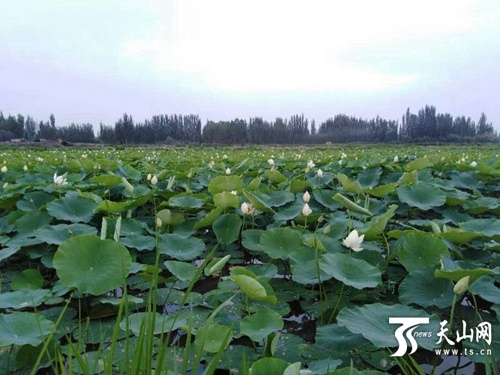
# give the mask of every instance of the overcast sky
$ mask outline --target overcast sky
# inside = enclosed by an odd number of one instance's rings
[[[405,1],[267,0],[80,0],[0,0],[0,110],[5,114],[30,114],[37,120],[47,120],[53,112],[58,125],[75,123],[112,124],[126,111],[138,122],[157,114],[199,114],[202,120],[225,120],[260,116],[267,120],[301,113],[318,124],[339,113],[368,118],[378,116],[399,120],[408,106],[415,113],[426,104],[435,105],[438,112],[469,116],[477,122],[482,111],[500,131],[500,0]]]

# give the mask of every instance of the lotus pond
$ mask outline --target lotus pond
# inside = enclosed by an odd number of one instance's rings
[[[190,148],[0,149],[0,246],[0,373],[5,374],[306,374],[467,374],[478,373],[497,374],[500,357],[500,161],[498,147],[408,146],[391,145],[314,148]]]

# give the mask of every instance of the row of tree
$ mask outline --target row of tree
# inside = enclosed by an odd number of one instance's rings
[[[209,119],[203,129],[198,115],[158,115],[136,124],[131,116],[125,113],[113,126],[101,124],[98,138],[94,134],[94,127],[90,124],[72,124],[60,127],[56,126],[54,114],[50,116],[49,121],[36,123],[29,115],[25,118],[21,115],[5,117],[0,111],[0,141],[7,141],[13,138],[23,138],[31,141],[41,139],[86,143],[98,142],[109,144],[199,143],[203,142],[215,144],[285,144],[367,142],[435,142],[498,141],[498,135],[483,112],[477,122],[463,116],[453,117],[449,114],[437,114],[435,106],[426,106],[414,114],[408,109],[402,117],[401,124],[397,121],[383,119],[379,117],[370,120],[339,114],[324,121],[316,128],[315,120],[310,121],[302,115],[295,115],[289,119],[277,118],[273,121],[266,121],[259,117],[251,118],[247,121],[242,119],[214,122]]]

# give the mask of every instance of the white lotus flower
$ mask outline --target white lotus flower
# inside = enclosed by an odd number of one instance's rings
[[[4,165],[3,167],[2,165],[1,172],[3,173],[7,173],[8,171],[8,169],[6,165]]]
[[[54,173],[53,180],[55,185],[61,187],[59,186],[63,186],[67,185],[67,183],[66,174],[65,174],[58,176],[56,171],[56,173]]]
[[[342,159],[347,157],[347,155],[343,152],[342,151],[341,157]]]
[[[244,216],[245,215],[251,215],[256,211],[251,203],[243,202],[241,206],[241,210]]]
[[[235,190],[231,191],[231,194],[237,196],[237,192],[238,191]]]
[[[162,220],[158,217],[156,219],[156,227],[159,228],[161,227],[163,223],[162,224]]]
[[[268,164],[272,166],[276,165],[275,164],[274,160],[272,158],[268,160]]]
[[[323,171],[320,169],[318,169],[317,173],[317,177],[322,178],[323,176]]]
[[[156,185],[158,183],[158,179],[156,175],[156,174],[152,176],[151,181],[150,181],[152,185]]]
[[[477,162],[476,161],[472,161],[470,164],[470,166],[474,168],[477,167]]]
[[[395,156],[394,157],[393,162],[396,163],[398,163],[399,159],[397,155]]]
[[[230,168],[226,168],[225,173],[227,174],[225,175],[230,175],[231,173],[231,169]]]
[[[315,167],[315,165],[313,161],[311,160],[310,159],[307,163],[307,168],[311,169]]]
[[[308,216],[312,213],[312,211],[308,204],[309,203],[305,203],[302,210],[302,214],[307,217]]]
[[[344,239],[343,240],[343,245],[353,250],[354,251],[358,252],[362,250],[361,244],[364,238],[364,235],[360,236],[359,235],[357,231],[358,230],[352,230],[348,236]]]
[[[26,173],[28,170],[28,169],[27,165],[24,165],[23,169]]]
[[[150,181],[151,181],[152,176],[150,172],[147,176],[147,180]]]
[[[306,191],[303,195],[303,199],[304,203],[308,203],[310,200],[310,194]]]
[[[470,276],[466,276],[462,278],[455,284],[455,285],[453,290],[455,294],[460,295],[466,292],[468,288],[470,279]]]

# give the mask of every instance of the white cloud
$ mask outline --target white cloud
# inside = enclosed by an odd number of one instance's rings
[[[173,74],[181,78],[189,76],[215,90],[246,92],[270,92],[284,90],[313,90],[318,92],[345,90],[363,91],[382,90],[416,83],[419,79],[418,73],[385,72],[367,62],[347,58],[352,51],[362,50],[367,47],[381,50],[381,56],[391,54],[393,48],[421,49],[435,40],[467,32],[478,25],[481,15],[472,1],[444,1],[436,2],[428,0],[412,3],[397,1],[317,1],[313,2],[293,1],[205,1],[183,0],[172,2],[171,13],[166,22],[164,12],[159,12],[158,21],[148,34],[127,43],[123,53],[124,57],[148,64],[162,74]],[[155,1],[149,0],[150,7],[154,7]]]

